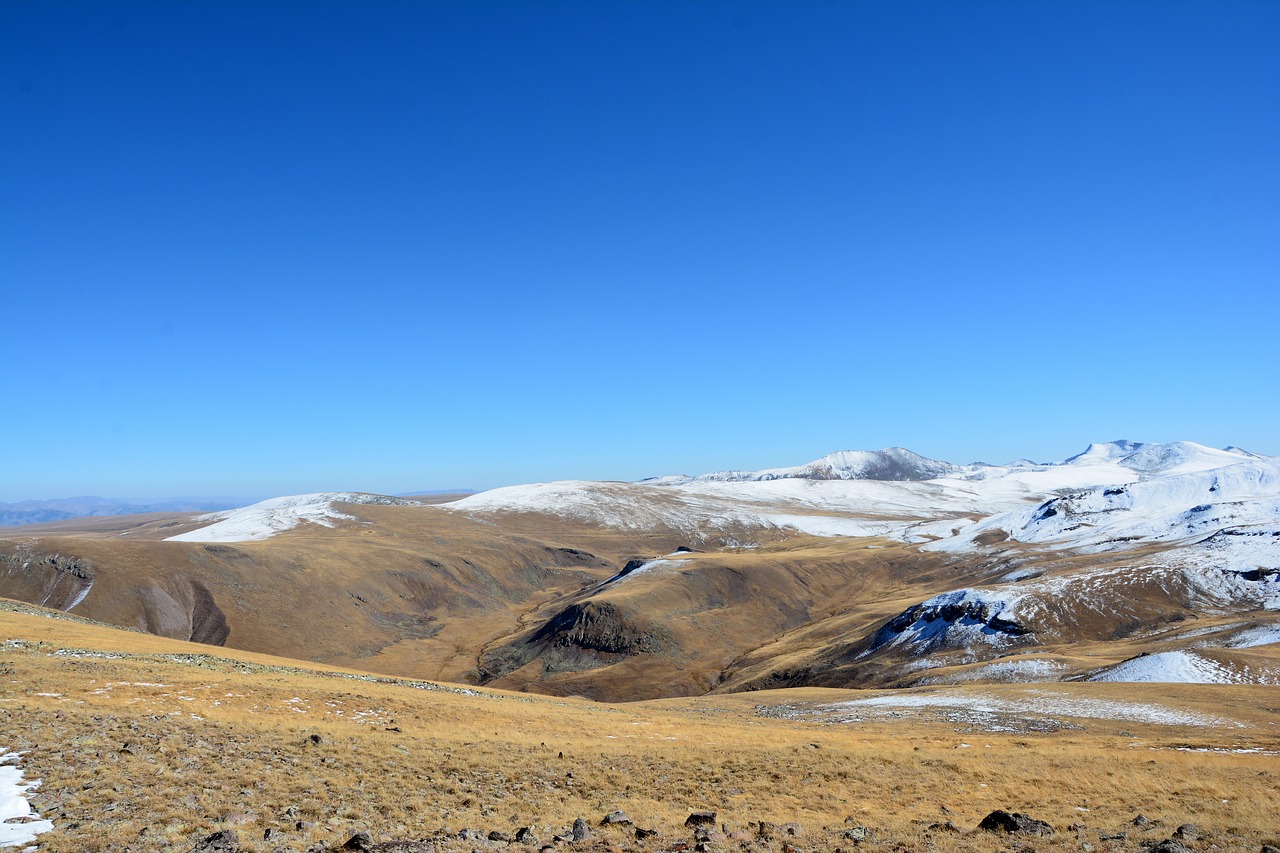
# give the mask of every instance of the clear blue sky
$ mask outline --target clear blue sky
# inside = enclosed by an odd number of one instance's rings
[[[629,479],[664,473],[797,464],[833,450],[899,445],[952,461],[1065,458],[1096,439],[1193,440],[1280,455],[1280,3],[1270,2],[369,2],[78,3],[6,0],[0,9],[0,500],[68,496],[267,495],[338,488],[386,492],[570,478]]]

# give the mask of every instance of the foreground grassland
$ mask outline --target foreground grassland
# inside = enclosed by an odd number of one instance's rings
[[[583,816],[592,829],[590,840],[557,844],[567,850],[693,850],[694,838],[683,822],[693,809],[717,812],[711,850],[848,851],[1142,850],[1144,842],[1165,840],[1181,823],[1198,825],[1188,850],[1256,850],[1280,837],[1280,689],[1272,687],[1052,685],[1085,698],[1140,701],[1222,719],[1222,725],[1167,725],[1088,719],[995,733],[942,715],[904,713],[840,725],[790,716],[862,694],[851,691],[783,691],[617,705],[429,685],[190,644],[0,608],[0,749],[20,750],[26,777],[43,781],[31,803],[56,829],[40,838],[40,851],[190,851],[212,831],[233,828],[247,851],[328,849],[365,830],[377,841],[432,839],[440,850],[539,849]],[[976,831],[980,819],[997,807],[1026,813],[1053,826],[1053,836],[1023,838]],[[656,835],[637,841],[634,826],[598,827],[603,815],[617,809]],[[492,830],[511,836],[528,826],[536,843],[487,841]],[[1010,697],[1032,688],[1000,687],[989,692]],[[1140,813],[1154,825],[1133,826]]]

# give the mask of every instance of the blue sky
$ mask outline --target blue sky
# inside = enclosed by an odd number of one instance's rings
[[[77,3],[7,0],[0,7],[0,334],[0,501],[73,495],[279,494],[342,488],[384,492],[569,478],[632,479],[656,474],[798,464],[830,451],[899,445],[954,462],[1065,458],[1096,439],[1192,440],[1280,455],[1276,336],[1280,318],[1280,5],[1271,2],[351,3]]]

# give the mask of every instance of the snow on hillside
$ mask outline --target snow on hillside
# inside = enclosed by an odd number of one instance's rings
[[[1142,655],[1129,659],[1089,677],[1087,681],[1106,682],[1155,682],[1211,684],[1280,684],[1280,673],[1270,670],[1254,672],[1247,667],[1242,668],[1226,665],[1190,651],[1173,651]]]
[[[766,481],[784,479],[905,481],[928,480],[949,475],[959,470],[959,466],[926,458],[898,446],[877,451],[838,451],[804,465],[755,471],[726,471],[687,477],[658,477],[658,482],[665,485],[678,485],[701,482],[725,482]]]
[[[332,528],[333,521],[353,518],[335,509],[334,503],[393,505],[419,505],[417,501],[360,493],[317,493],[273,498],[242,508],[199,516],[195,521],[210,521],[214,523],[196,530],[170,537],[165,541],[206,542],[238,542],[262,540],[306,522]]]
[[[1118,441],[1097,444],[1061,463],[957,466],[928,459],[898,448],[872,452],[844,450],[806,465],[749,472],[726,472],[690,477],[662,477],[635,483],[557,482],[495,489],[447,505],[446,510],[468,513],[513,512],[547,513],[619,529],[674,528],[698,536],[731,529],[791,529],[819,536],[884,536],[921,544],[928,549],[966,553],[983,550],[977,540],[987,532],[1017,541],[1059,547],[1117,548],[1128,542],[1209,537],[1221,529],[1280,522],[1280,461],[1236,449],[1218,450],[1189,442],[1158,444]],[[1271,554],[1270,541],[1218,543]]]
[[[24,783],[21,769],[14,765],[20,754],[7,752],[0,747],[0,847],[15,847],[37,841],[37,834],[51,831],[54,825],[48,820],[41,819],[31,808],[26,795],[39,785],[39,781]]]
[[[950,722],[962,722],[986,731],[1025,731],[1025,722],[1018,719],[1027,715],[1130,721],[1166,725],[1187,725],[1213,727],[1234,727],[1240,724],[1229,720],[1156,704],[1092,698],[1061,693],[1045,688],[1030,690],[1023,695],[989,694],[978,688],[949,688],[951,689],[914,692],[898,691],[833,704],[798,708],[790,715],[796,718],[838,723],[852,723],[870,719],[901,717],[904,711],[933,712]]]
[[[985,533],[999,531],[1020,542],[1104,551],[1127,547],[1138,541],[1171,541],[1210,536],[1224,529],[1260,525],[1280,525],[1280,460],[1255,458],[1214,468],[1200,468],[1203,457],[1191,461],[1184,456],[1169,465],[1170,455],[1152,452],[1149,447],[1137,452],[1148,454],[1142,464],[1152,461],[1163,473],[1123,484],[1099,485],[1051,498],[1038,506],[992,515],[951,539],[926,546],[931,549],[958,552],[974,549],[974,540]]]
[[[857,480],[813,480],[788,478],[769,481],[706,481],[677,486],[655,485],[653,481],[638,483],[566,481],[499,488],[436,507],[444,511],[478,514],[501,512],[545,513],[621,530],[676,529],[700,539],[719,532],[788,529],[819,536],[885,536],[907,540],[918,525],[941,525],[949,535],[951,526],[962,527],[972,523],[967,516],[980,513],[983,501],[967,484],[946,481],[896,482]],[[999,506],[1019,506],[1028,499],[1017,489],[1014,496],[1003,499]]]

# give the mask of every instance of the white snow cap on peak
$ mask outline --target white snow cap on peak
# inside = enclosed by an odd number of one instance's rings
[[[1069,464],[1116,460],[1147,447],[1146,443],[1122,439],[1113,441],[1098,443],[1092,443],[1082,452],[1066,459],[1063,464]]]
[[[961,469],[957,465],[927,458],[901,447],[891,447],[876,451],[845,450],[831,453],[804,465],[751,471],[732,470],[681,478],[660,478],[663,484],[673,484],[703,482],[740,482],[788,479],[835,480],[920,481],[951,475]]]

